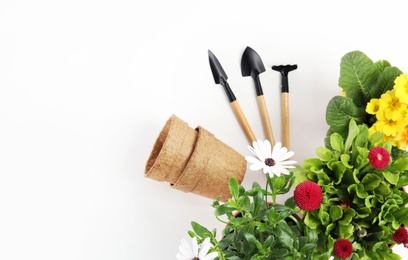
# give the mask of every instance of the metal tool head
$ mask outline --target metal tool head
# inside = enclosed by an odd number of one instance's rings
[[[295,64],[293,65],[286,65],[272,66],[272,69],[277,71],[282,72],[280,73],[284,76],[287,76],[290,71],[297,69],[297,65]]]
[[[209,61],[214,80],[216,84],[220,84],[223,86],[228,98],[230,102],[232,102],[236,100],[236,98],[229,85],[227,81],[228,77],[225,72],[220,63],[214,54],[209,50],[208,49]]]
[[[224,84],[228,78],[228,77],[220,63],[215,55],[209,50],[208,49],[209,61],[214,80],[216,84]]]
[[[241,63],[241,70],[242,76],[250,76],[254,78],[257,78],[259,74],[264,72],[265,68],[263,63],[258,53],[248,46],[245,50],[242,56]]]
[[[286,65],[272,66],[272,69],[281,73],[282,77],[281,82],[282,80],[282,93],[288,93],[289,91],[288,75],[290,71],[297,69],[297,65],[295,64],[293,65]]]

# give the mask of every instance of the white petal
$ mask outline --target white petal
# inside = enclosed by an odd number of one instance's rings
[[[209,254],[202,258],[199,259],[201,260],[214,260],[218,255],[218,253],[217,252],[213,252]]]
[[[257,158],[250,156],[246,156],[245,159],[247,162],[252,163],[264,163],[261,161]]]
[[[258,141],[261,152],[263,155],[265,159],[271,157],[271,145],[269,141],[267,140],[263,141],[265,142],[259,141]]]
[[[272,173],[276,175],[276,176],[280,176],[280,172],[278,168],[275,166],[271,167],[269,167],[271,172]]]
[[[271,172],[270,167],[270,166],[264,164],[263,167],[263,173],[266,174]]]
[[[280,162],[278,161],[282,161],[282,158],[284,158],[287,152],[287,149],[284,147],[282,148],[276,152],[273,158],[274,160]]]
[[[249,146],[248,147],[248,148],[251,152],[253,155],[257,157],[256,151],[255,151],[253,147]]]
[[[264,158],[256,143],[253,144],[256,146],[252,147],[248,147],[251,152],[255,155],[255,157],[260,159],[261,160],[265,160],[262,158]]]
[[[283,161],[288,159],[294,155],[294,152],[290,151],[291,152],[286,152],[280,155],[279,158],[276,159],[279,161]]]
[[[259,142],[254,143],[254,150],[256,154],[256,155],[260,160],[264,161],[266,157],[265,156],[264,152],[262,151],[264,150],[263,145],[261,141],[257,141]]]
[[[281,169],[281,173],[285,175],[289,175],[290,173],[287,169],[283,168]]]
[[[212,245],[209,238],[206,238],[202,244],[200,250],[199,255],[198,253],[198,258],[201,259],[206,255],[209,249]]]
[[[192,259],[190,258],[194,257],[192,252],[192,248],[191,247],[185,239],[184,239],[182,240],[181,241],[181,245],[179,247],[179,252],[188,259]]]
[[[191,257],[189,258],[185,257],[187,256],[181,255],[179,252],[176,256],[177,260],[191,260],[192,258]]]
[[[277,155],[280,150],[282,145],[281,144],[280,142],[277,142],[273,148],[271,156],[273,159],[277,158]]]
[[[255,163],[251,165],[250,164],[250,169],[253,171],[257,171],[264,168],[265,166],[265,164],[263,163]]]
[[[297,161],[290,160],[288,161],[284,161],[278,162],[278,164],[283,165],[292,165],[297,163]],[[293,167],[294,169],[294,166]]]
[[[197,238],[195,236],[192,240],[192,252],[194,257],[197,257],[198,255],[198,251],[199,247],[197,242]]]

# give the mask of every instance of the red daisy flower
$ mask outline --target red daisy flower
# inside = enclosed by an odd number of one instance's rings
[[[334,251],[336,256],[340,258],[345,259],[351,256],[353,248],[352,249],[352,245],[350,241],[346,239],[338,239],[334,244]]]
[[[297,206],[303,210],[307,211],[311,211],[315,210],[319,208],[322,202],[322,190],[320,186],[316,183],[311,181],[305,181],[296,186],[296,187],[294,191],[294,199]]]
[[[408,242],[408,230],[404,227],[400,227],[400,228],[396,230],[394,234],[392,236],[393,240],[397,242],[398,243]]]
[[[390,161],[390,155],[386,149],[382,147],[374,147],[369,151],[368,158],[369,160],[371,165],[376,169],[378,170],[382,170],[386,168],[388,165]]]

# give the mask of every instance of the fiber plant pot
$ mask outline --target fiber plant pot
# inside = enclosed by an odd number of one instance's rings
[[[229,192],[228,181],[233,176],[240,184],[244,177],[246,169],[246,162],[243,156],[227,145],[219,140],[210,132],[200,126],[194,129],[188,126],[188,124],[174,115],[172,115],[167,121],[160,133],[154,145],[146,164],[145,171],[145,177],[160,181],[169,182],[171,187],[185,192],[189,192],[213,199],[221,195],[221,201],[225,201],[232,196]]]

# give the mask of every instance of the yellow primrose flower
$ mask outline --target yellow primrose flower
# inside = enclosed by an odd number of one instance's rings
[[[373,100],[372,98],[368,104],[367,104],[366,108],[366,112],[369,114],[375,115],[378,111],[380,108],[380,100],[375,98],[373,98]]]
[[[399,98],[395,96],[395,89],[393,89],[381,95],[380,103],[380,107],[384,110],[384,114],[386,118],[395,121],[399,118],[401,113],[406,111],[407,107],[407,104],[400,102]]]
[[[408,119],[405,117],[400,113],[396,113],[397,116],[395,120],[393,119],[388,119],[385,115],[384,113],[377,113],[376,118],[377,116],[376,128],[381,132],[388,136],[394,136],[405,127],[408,123]]]
[[[396,96],[398,97],[400,101],[408,104],[408,74],[401,74],[401,75],[397,77],[394,81],[394,88],[396,92]]]
[[[396,142],[397,140],[397,145],[399,149],[405,150],[408,146],[408,127],[406,126],[402,131],[398,132],[395,138]]]

